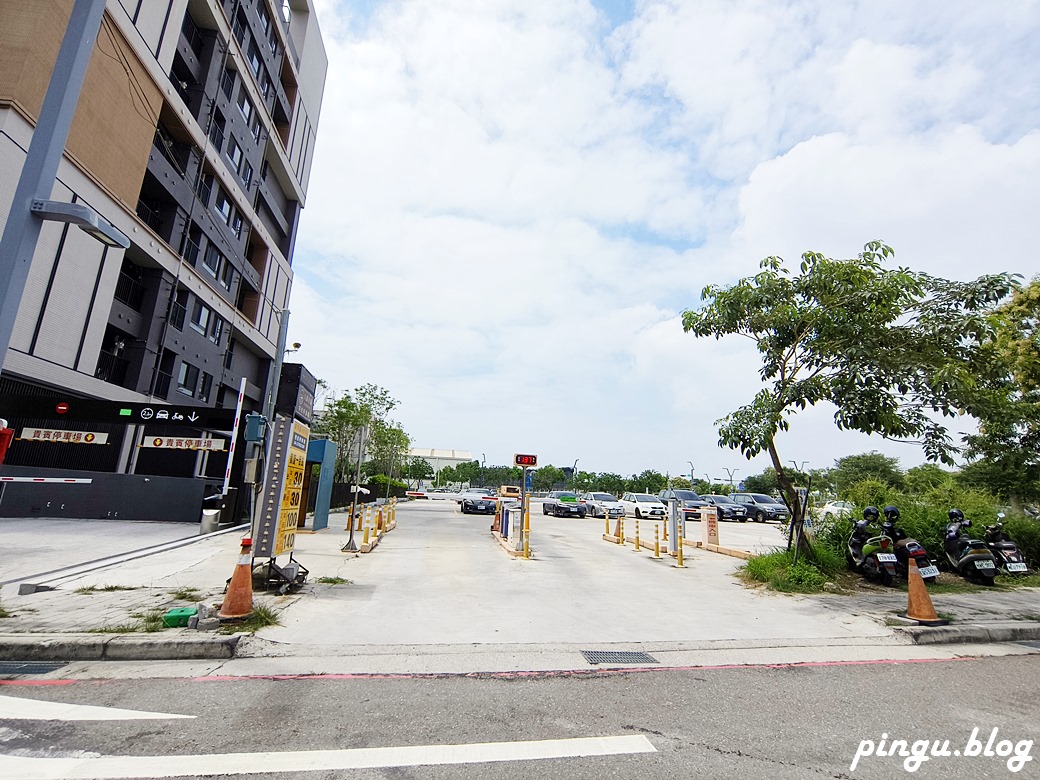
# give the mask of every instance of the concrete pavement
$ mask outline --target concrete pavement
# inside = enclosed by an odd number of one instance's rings
[[[197,539],[195,526],[94,521],[0,521],[0,550],[20,550],[16,563],[3,569],[2,606],[13,616],[0,620],[0,658],[82,660],[210,659],[267,674],[287,668],[366,673],[489,671],[589,668],[579,649],[650,651],[661,664],[753,662],[757,659],[913,657],[916,643],[944,637],[934,629],[918,635],[885,624],[905,596],[895,592],[869,596],[789,596],[744,588],[733,576],[741,560],[698,550],[688,553],[686,569],[601,540],[603,521],[532,517],[533,560],[510,558],[490,536],[488,516],[460,515],[453,502],[416,501],[400,506],[397,527],[370,555],[343,554],[345,515],[333,515],[330,530],[297,536],[296,556],[310,571],[309,582],[298,593],[280,597],[257,592],[255,601],[272,605],[281,623],[244,638],[175,628],[153,633],[128,632],[146,612],[199,601],[218,602],[237,559],[239,531]],[[935,597],[936,607],[957,617],[947,643],[1040,640],[1035,591]],[[768,545],[775,526],[724,524],[720,526],[723,544],[753,550]],[[105,554],[125,555],[145,540],[169,545],[158,552],[90,563]],[[26,582],[55,588],[23,595],[17,592]],[[349,580],[346,584],[321,584],[321,577]]]

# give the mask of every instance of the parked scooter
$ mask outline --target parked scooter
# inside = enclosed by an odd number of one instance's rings
[[[966,578],[988,585],[993,584],[997,570],[996,559],[984,541],[972,538],[963,531],[972,526],[971,519],[965,519],[962,511],[955,508],[948,511],[948,516],[951,522],[947,525],[944,546],[947,559],[952,569]]]
[[[1003,530],[1002,519],[1006,516],[1002,511],[997,514],[998,522],[992,525],[986,526],[984,540],[987,546],[994,556],[998,571],[1008,575],[1024,575],[1028,573],[1028,568],[1025,558],[1017,546],[1007,535]]]
[[[880,514],[876,507],[870,506],[863,511],[864,519],[856,523],[848,542],[846,556],[848,566],[850,570],[857,571],[887,586],[892,584],[897,575],[897,558],[894,552],[894,541],[883,533],[871,537],[869,525],[878,521]]]
[[[892,505],[884,507],[885,522],[881,524],[882,533],[893,540],[895,553],[897,561],[896,568],[904,578],[908,576],[909,568],[909,560],[913,558],[922,577],[927,585],[935,582],[939,573],[938,568],[933,563],[924,547],[915,539],[909,537],[904,530],[896,525],[900,516],[899,509]]]

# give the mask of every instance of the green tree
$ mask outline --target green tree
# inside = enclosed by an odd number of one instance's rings
[[[414,480],[417,486],[420,481],[429,479],[434,476],[434,469],[426,459],[419,456],[414,456],[409,459],[405,468],[405,475],[410,480]]]
[[[894,488],[901,489],[904,485],[904,477],[897,458],[886,456],[876,451],[868,453],[846,456],[836,461],[831,473],[838,495],[844,498],[856,483],[869,479],[879,480]]]
[[[359,459],[359,444],[363,449],[375,421],[384,421],[387,414],[397,405],[397,401],[384,388],[371,384],[365,384],[355,389],[353,393],[345,392],[337,398],[327,394],[325,405],[317,416],[312,428],[314,432],[325,436],[337,444],[336,481],[354,481],[354,469]]]
[[[1040,276],[1027,285],[1016,290],[1009,301],[997,309],[992,319],[997,331],[992,343],[993,352],[1005,360],[1009,368],[1001,393],[990,406],[978,413],[980,425],[977,433],[966,437],[968,465],[962,472],[962,478],[1011,502],[1018,509],[1024,501],[1040,501]]]
[[[934,415],[953,416],[962,410],[973,413],[992,393],[999,372],[984,346],[995,330],[987,315],[1012,291],[1015,282],[1009,274],[988,275],[962,284],[902,268],[891,270],[882,265],[895,255],[891,248],[875,240],[856,259],[832,259],[811,251],[804,254],[794,274],[778,256],[763,259],[760,272],[729,287],[709,285],[702,292],[703,307],[683,312],[683,330],[699,337],[745,336],[755,343],[763,360],[760,375],[764,385],[752,401],[719,421],[720,444],[739,450],[748,458],[768,452],[783,494],[795,510],[793,520],[799,531],[803,518],[795,487],[788,477],[776,445],[777,434],[789,430],[789,418],[806,407],[827,401],[835,407],[834,422],[840,428],[920,443],[928,459],[951,462],[955,447],[945,427]]]
[[[456,464],[455,468],[455,476],[460,483],[467,483],[470,485],[483,486],[479,484],[481,473],[481,466],[479,461],[474,460]]]
[[[907,491],[913,494],[920,495],[932,489],[954,481],[954,474],[935,464],[923,464],[911,468],[906,471],[903,482]]]
[[[771,467],[766,467],[761,474],[754,475],[750,475],[743,480],[746,492],[759,493],[770,495],[774,494],[778,489],[778,483],[775,469]]]
[[[571,483],[572,489],[580,493],[586,492],[592,489],[597,480],[597,476],[594,472],[578,471],[574,476]]]
[[[547,465],[539,468],[532,473],[532,488],[537,491],[544,491],[553,489],[558,484],[563,484],[565,480],[565,475],[562,469],[556,467],[551,465]]]
[[[633,475],[626,481],[626,489],[632,492],[647,493],[656,494],[667,487],[667,480],[666,476],[654,470],[646,469],[638,475]]]
[[[681,476],[669,477],[667,487],[674,489],[684,489],[688,490],[692,489],[690,479],[687,477]]]
[[[398,422],[376,418],[371,421],[368,451],[372,457],[371,464],[375,467],[368,471],[369,475],[382,474],[390,477],[399,476],[403,467],[402,462],[406,455],[410,444],[410,438]]]
[[[596,475],[595,483],[593,489],[611,493],[616,496],[621,496],[625,491],[625,480],[619,475],[614,473],[604,472]]]

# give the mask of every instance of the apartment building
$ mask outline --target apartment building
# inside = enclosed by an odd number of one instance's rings
[[[112,248],[63,223],[44,222],[0,379],[0,398],[25,395],[226,408],[235,407],[243,377],[246,410],[261,409],[277,344],[280,311],[287,307],[292,284],[292,253],[309,180],[328,59],[310,0],[108,0],[51,199],[86,204],[131,239],[129,249]],[[41,440],[22,435],[23,431],[60,429],[72,425],[61,420],[14,418],[0,410],[17,434],[3,467],[148,475],[217,481],[225,476],[230,445],[228,432],[176,428],[179,438],[223,438],[218,450],[146,446],[172,432],[167,426],[94,422],[90,431],[104,435],[105,445],[91,446],[59,436]],[[0,226],[2,230],[74,0],[0,0]],[[236,481],[241,474],[241,449],[232,463]]]

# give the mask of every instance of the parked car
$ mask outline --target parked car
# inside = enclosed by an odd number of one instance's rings
[[[659,492],[658,496],[662,502],[667,506],[668,501],[674,498],[680,502],[680,507],[682,514],[684,520],[701,520],[701,514],[700,509],[710,504],[706,500],[694,491],[681,489],[666,489]]]
[[[589,492],[582,495],[579,499],[584,505],[589,516],[594,517],[615,517],[624,516],[624,507],[613,494],[601,492]]]
[[[657,496],[646,493],[637,493],[625,492],[619,501],[624,508],[624,516],[637,518],[662,519],[666,516],[666,507]]]
[[[733,493],[730,497],[736,502],[745,506],[749,517],[756,522],[764,522],[768,520],[777,521],[787,521],[789,512],[786,505],[774,498],[765,494],[755,493]]]
[[[727,495],[708,494],[700,497],[709,504],[716,507],[718,519],[742,522],[746,522],[748,518],[746,507],[742,504],[736,502]]]
[[[827,520],[842,518],[851,517],[855,509],[855,505],[849,502],[841,501],[833,501],[826,504],[816,512],[817,516]]]
[[[471,513],[494,514],[497,507],[497,499],[482,488],[471,488],[459,494],[458,500],[463,514]]]
[[[574,492],[566,491],[551,491],[543,501],[543,514],[547,515],[551,514],[557,517],[573,516],[584,518],[587,512],[585,505],[579,502],[578,497]]]

